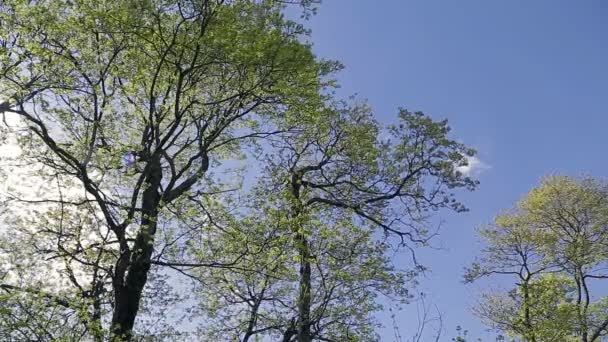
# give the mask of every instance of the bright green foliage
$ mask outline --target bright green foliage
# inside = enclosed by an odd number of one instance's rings
[[[12,117],[17,124],[5,129],[23,150],[13,162],[30,188],[18,185],[2,196],[2,230],[0,234],[0,272],[7,307],[13,308],[26,293],[26,305],[40,321],[50,320],[48,339],[70,339],[65,334],[82,333],[82,339],[121,341],[140,337],[181,336],[178,325],[163,313],[190,301],[190,284],[174,281],[188,276],[200,288],[208,317],[202,315],[202,326],[219,325],[204,332],[208,337],[225,328],[233,336],[253,335],[255,327],[274,337],[280,332],[303,341],[323,336],[335,340],[366,340],[375,338],[371,313],[379,309],[375,296],[382,294],[405,300],[407,283],[422,268],[415,261],[414,269],[405,274],[393,269],[387,256],[391,235],[410,253],[434,236],[425,222],[429,213],[441,209],[466,210],[455,198],[456,189],[474,189],[477,182],[456,170],[475,152],[449,137],[447,121],[436,122],[422,113],[399,110],[399,123],[391,128],[378,125],[365,105],[347,105],[332,98],[333,76],[340,63],[319,60],[312,54],[303,26],[283,17],[283,5],[297,2],[308,16],[315,1],[176,0],[110,1],[64,0],[8,0],[0,2],[0,115]],[[3,326],[2,336],[38,340],[40,331],[20,331],[23,310]],[[159,311],[169,318],[164,323],[152,320]],[[47,304],[60,316],[37,310]],[[260,178],[245,173],[246,169],[260,171]],[[377,138],[387,132],[390,142]],[[193,317],[184,309],[180,317]]]
[[[549,274],[539,276],[539,278],[523,284],[506,294],[494,293],[484,295],[479,307],[475,308],[475,313],[490,326],[505,332],[512,337],[528,341],[575,341],[573,329],[576,319],[576,307],[573,300],[574,290],[573,282],[566,277]],[[524,291],[528,292],[527,297]]]
[[[399,236],[401,245],[410,249],[425,245],[431,235],[425,225],[426,211],[448,207],[458,211],[464,208],[447,193],[448,187],[475,186],[475,182],[457,173],[455,169],[472,151],[446,137],[448,130],[445,122],[434,122],[421,113],[400,112],[401,125],[389,128],[394,141],[377,141],[377,134],[381,129],[371,118],[367,106],[356,106],[351,108],[327,109],[322,120],[301,124],[302,130],[296,134],[282,135],[270,142],[276,154],[267,159],[268,176],[261,179],[253,194],[252,206],[239,221],[238,233],[230,231],[218,238],[222,246],[231,246],[231,259],[239,262],[228,270],[224,268],[202,270],[198,277],[215,282],[201,288],[203,305],[215,319],[206,330],[214,340],[232,336],[246,340],[258,336],[292,340],[307,325],[311,338],[347,341],[364,341],[377,339],[372,313],[380,309],[375,298],[380,295],[394,302],[406,302],[409,298],[408,290],[423,267],[417,264],[410,270],[399,272],[393,269],[387,256],[390,235]],[[422,187],[429,178],[437,180],[437,188]],[[377,228],[387,234],[387,238],[377,241]],[[249,258],[245,250],[255,250]]]
[[[312,212],[295,219],[289,217],[289,204],[284,199],[285,195],[278,196],[266,195],[252,203],[256,205],[247,218],[242,219],[238,231],[230,231],[216,239],[237,262],[229,268],[207,268],[198,275],[206,284],[201,287],[202,305],[212,319],[204,329],[211,340],[243,339],[264,336],[279,340],[292,326],[297,318],[298,279],[297,266],[300,261],[300,247],[293,238],[293,226],[305,231],[312,256],[309,262],[313,265],[312,318],[314,325],[313,334],[318,338],[345,341],[359,341],[376,340],[375,329],[377,324],[370,315],[380,308],[376,296],[383,295],[398,301],[408,300],[407,287],[415,273],[404,274],[393,269],[387,255],[389,244],[374,241],[370,231],[353,226],[349,216],[335,217],[329,212]]]
[[[566,263],[566,267],[575,269],[582,268],[590,270],[605,262],[608,256],[608,252],[604,247],[608,241],[608,185],[589,178],[578,181],[565,177],[551,177],[544,180],[541,186],[533,190],[518,204],[522,211],[526,215],[525,219],[532,223],[544,234],[548,235],[542,246],[551,258],[559,263]]]
[[[158,1],[83,1],[55,0],[33,1],[9,0],[0,2],[0,112],[20,117],[20,124],[9,129],[16,134],[23,151],[17,163],[35,168],[28,177],[38,177],[39,195],[12,191],[5,224],[12,229],[3,231],[2,274],[9,272],[8,283],[15,284],[22,278],[38,278],[36,291],[58,295],[66,291],[70,298],[91,298],[96,304],[87,304],[90,315],[101,325],[101,318],[114,313],[113,323],[119,334],[131,335],[129,324],[118,320],[133,320],[153,257],[161,261],[171,245],[183,246],[185,236],[200,241],[204,233],[179,227],[184,215],[206,217],[195,209],[200,203],[218,203],[212,194],[223,189],[226,183],[223,164],[242,158],[254,139],[290,130],[295,123],[313,118],[325,97],[322,91],[333,83],[329,75],[340,65],[315,59],[308,44],[301,43],[306,32],[301,25],[285,19],[281,14],[282,6],[278,1]],[[130,153],[137,157],[134,167],[121,166],[121,158]],[[197,255],[179,255],[192,263],[198,262]]]
[[[607,277],[603,271],[608,260],[605,247],[608,240],[608,185],[588,177],[581,180],[559,176],[553,176],[544,179],[540,185],[529,192],[517,205],[515,210],[497,216],[492,226],[481,229],[480,234],[486,243],[481,259],[470,267],[465,274],[465,281],[473,281],[481,277],[496,274],[516,276],[516,287],[508,294],[486,294],[476,311],[488,324],[526,341],[597,341],[608,332],[608,316],[605,305],[606,295],[593,279],[600,280]]]

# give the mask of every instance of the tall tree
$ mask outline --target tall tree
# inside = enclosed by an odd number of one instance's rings
[[[271,178],[264,180],[258,192],[264,198],[256,207],[272,206],[263,213],[257,214],[256,221],[273,228],[272,233],[283,247],[277,247],[282,257],[268,265],[263,277],[249,283],[228,282],[237,297],[233,303],[257,303],[252,309],[259,310],[265,292],[274,282],[267,278],[267,273],[274,274],[275,268],[289,271],[289,262],[297,259],[297,284],[293,284],[294,275],[276,275],[283,285],[281,300],[269,294],[269,302],[276,309],[277,302],[294,312],[280,314],[265,326],[270,329],[284,329],[283,340],[309,341],[313,339],[347,340],[365,337],[365,330],[355,330],[368,324],[366,316],[376,308],[371,296],[375,292],[389,295],[393,290],[398,297],[407,298],[401,288],[407,283],[392,275],[383,255],[384,243],[376,247],[368,241],[377,228],[386,235],[398,237],[401,245],[411,250],[426,243],[431,236],[425,223],[427,211],[448,207],[459,211],[464,209],[447,190],[453,187],[475,187],[475,182],[457,172],[456,167],[474,152],[447,138],[448,129],[445,122],[434,122],[421,113],[399,112],[400,124],[389,128],[393,141],[378,141],[378,126],[372,119],[366,106],[327,111],[322,120],[310,122],[309,127],[294,134],[275,136],[270,142],[274,154],[268,161],[268,174]],[[344,311],[342,305],[359,301],[359,311]],[[416,264],[410,276],[419,271],[421,266]],[[335,321],[331,326],[323,323],[331,318]],[[273,251],[271,258],[276,258],[279,252]],[[220,282],[227,282],[222,272]],[[256,266],[240,267],[258,270]],[[246,299],[242,298],[244,293],[251,294]],[[290,289],[297,289],[297,294],[291,293]],[[242,275],[233,278],[243,279]]]
[[[553,176],[544,179],[540,185],[529,192],[517,205],[516,209],[509,213],[497,216],[494,225],[480,231],[488,246],[484,250],[480,263],[475,263],[468,271],[465,279],[469,281],[493,274],[508,274],[517,276],[519,282],[509,296],[489,296],[477,311],[498,327],[527,341],[556,341],[575,340],[583,342],[599,341],[607,333],[608,319],[605,309],[606,295],[594,280],[606,279],[606,275],[603,271],[608,260],[605,247],[608,240],[608,187],[602,182],[591,178],[577,179],[560,176]]]
[[[223,281],[224,303],[249,307],[244,339],[252,336],[261,323],[282,331],[286,340],[308,341],[325,337],[341,340],[355,333],[370,336],[369,313],[378,306],[372,299],[377,292],[402,294],[402,278],[385,258],[386,246],[376,240],[375,228],[397,237],[407,249],[426,244],[429,234],[424,221],[429,212],[443,208],[465,210],[451,192],[457,188],[474,189],[476,182],[456,171],[474,151],[449,138],[447,122],[436,122],[421,113],[399,112],[399,124],[388,129],[394,140],[382,143],[377,137],[380,130],[366,107],[335,108],[328,89],[335,84],[330,75],[341,66],[315,58],[305,40],[306,29],[281,15],[284,4],[299,4],[307,14],[316,1],[174,0],[121,1],[9,0],[0,3],[0,114],[17,122],[8,128],[23,149],[16,166],[39,180],[35,194],[11,189],[6,197],[0,258],[3,298],[13,323],[1,326],[4,336],[27,339],[59,339],[77,335],[94,340],[130,340],[138,333],[135,324],[147,302],[172,305],[162,278],[168,271],[196,277],[201,285]],[[263,170],[268,177],[256,189],[255,207],[235,200],[248,199],[233,166],[262,149],[274,158],[247,159],[247,168]],[[260,316],[262,302],[275,302],[289,297],[291,314],[279,322]],[[292,283],[270,300],[264,295],[276,290],[277,275]],[[344,304],[360,300],[369,307],[357,313]],[[213,272],[218,269],[240,270],[224,280]],[[260,192],[273,190],[279,195],[262,198]],[[34,320],[47,323],[22,328]],[[353,250],[344,247],[354,239]],[[201,291],[210,295],[217,287]],[[52,305],[54,312],[41,309]]]
[[[96,228],[107,240],[76,244],[73,249],[61,248],[37,250],[51,257],[68,255],[72,262],[89,265],[81,256],[98,253],[110,259],[93,268],[91,278],[97,280],[99,269],[109,276],[112,308],[111,329],[113,337],[130,339],[153,256],[160,222],[172,222],[170,205],[188,196],[201,197],[214,178],[209,169],[237,155],[242,144],[249,140],[289,129],[289,121],[305,115],[313,115],[320,98],[324,75],[334,69],[334,64],[315,61],[308,45],[299,42],[304,28],[283,18],[279,2],[204,0],[100,2],[52,0],[31,2],[8,0],[0,4],[0,89],[3,95],[0,112],[17,114],[26,125],[22,140],[31,147],[23,155],[45,165],[46,173],[78,184],[86,193],[78,202],[70,203],[51,197],[45,202],[61,206],[86,204],[94,207],[100,228]],[[49,233],[61,239],[67,238],[60,223]],[[95,291],[93,279],[83,291]]]

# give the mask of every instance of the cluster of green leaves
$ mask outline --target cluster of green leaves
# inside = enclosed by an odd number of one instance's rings
[[[278,338],[288,341],[332,340],[353,341],[376,339],[373,313],[381,308],[376,297],[388,296],[398,303],[409,300],[408,290],[423,267],[414,259],[411,269],[395,270],[390,259],[392,240],[412,252],[434,236],[427,224],[428,214],[440,209],[466,210],[453,193],[457,189],[473,190],[478,182],[457,171],[475,152],[450,137],[447,121],[435,121],[423,113],[400,109],[396,126],[380,126],[366,105],[346,103],[333,98],[333,73],[341,68],[339,63],[314,57],[303,26],[283,16],[284,5],[299,4],[307,17],[317,1],[183,0],[109,1],[61,0],[8,0],[0,2],[0,115],[16,115],[20,124],[5,128],[19,142],[23,152],[14,162],[28,178],[38,179],[36,192],[17,186],[5,198],[0,233],[0,271],[6,319],[0,336],[19,339],[74,340],[76,335],[93,340],[129,340],[137,336],[170,339],[181,335],[178,318],[169,318],[160,324],[151,315],[199,302],[202,310],[183,309],[179,318],[196,319],[204,338],[215,340]],[[46,330],[21,328],[35,319],[45,323]],[[134,163],[120,162],[133,156]]]
[[[378,133],[381,129],[372,119],[366,106],[329,111],[321,121],[308,123],[308,128],[300,133],[276,137],[271,143],[274,154],[267,158],[267,174],[254,190],[250,208],[236,231],[223,235],[222,246],[234,246],[233,259],[244,263],[232,277],[226,269],[206,269],[201,279],[214,279],[225,286],[206,286],[203,291],[216,291],[204,295],[207,310],[218,316],[213,329],[206,329],[215,338],[228,334],[246,339],[255,334],[286,338],[290,332],[306,324],[313,338],[335,340],[375,340],[373,312],[381,308],[376,301],[377,295],[385,296],[395,303],[407,301],[410,297],[408,290],[423,267],[417,264],[410,270],[396,271],[391,265],[388,255],[390,242],[385,238],[378,241],[377,227],[389,236],[399,235],[401,245],[411,248],[425,244],[429,237],[424,222],[428,211],[446,207],[461,211],[462,207],[446,190],[451,186],[474,186],[476,182],[457,173],[456,169],[472,151],[446,137],[448,130],[445,122],[434,122],[421,113],[400,112],[401,125],[389,128],[395,141],[378,141]],[[308,322],[300,322],[302,301],[307,302]],[[243,247],[260,244],[249,261]],[[433,177],[439,178],[440,187],[434,188],[425,183]],[[311,293],[308,299],[300,291],[307,287]],[[261,241],[252,241],[251,236],[263,236]],[[394,198],[400,200],[397,204],[390,201]]]
[[[209,339],[221,339],[227,335],[236,338],[255,335],[268,336],[277,339],[281,338],[297,318],[298,283],[299,277],[297,266],[301,263],[300,246],[295,238],[294,226],[302,230],[306,236],[311,256],[307,261],[313,266],[311,310],[313,333],[316,337],[334,340],[371,340],[375,338],[376,323],[371,314],[380,308],[376,296],[384,295],[401,302],[409,298],[407,285],[414,280],[415,273],[405,274],[394,269],[386,253],[390,245],[373,238],[372,232],[354,225],[349,215],[327,212],[311,212],[296,218],[290,217],[286,194],[278,193],[253,202],[256,206],[241,222],[236,230],[222,236],[216,240],[233,259],[243,256],[235,266],[230,268],[208,268],[200,271],[199,277],[208,285],[200,288],[203,308],[214,318],[205,329]],[[198,248],[200,253],[209,250]]]
[[[607,278],[603,271],[608,260],[605,247],[608,240],[608,187],[603,183],[591,178],[577,179],[561,176],[546,177],[539,186],[531,190],[517,205],[515,210],[497,216],[493,225],[479,230],[486,245],[480,260],[467,269],[464,280],[473,281],[481,277],[497,274],[515,276],[517,283],[508,294],[494,293],[485,294],[475,312],[491,326],[526,341],[597,341],[607,334],[608,318],[606,307],[606,295],[602,294],[600,285],[595,280]]]

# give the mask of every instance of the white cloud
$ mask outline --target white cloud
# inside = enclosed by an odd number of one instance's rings
[[[467,157],[467,165],[457,167],[456,170],[460,172],[466,176],[476,176],[480,174],[485,171],[489,170],[492,167],[475,156]]]

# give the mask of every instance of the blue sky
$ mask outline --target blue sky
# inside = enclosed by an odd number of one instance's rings
[[[444,247],[441,251],[420,251],[421,258],[432,270],[421,286],[443,313],[445,334],[441,341],[450,341],[456,325],[463,325],[476,337],[491,336],[470,312],[470,307],[481,290],[496,286],[500,281],[471,286],[460,284],[463,267],[473,260],[480,246],[474,232],[475,228],[490,221],[499,210],[510,207],[545,175],[554,174],[605,176],[608,166],[606,134],[608,124],[608,1],[522,0],[499,1],[475,0],[444,1],[434,0],[325,0],[318,13],[309,24],[313,31],[314,50],[320,57],[341,60],[347,68],[339,76],[342,86],[340,94],[346,96],[355,93],[369,101],[381,121],[391,121],[398,106],[423,111],[438,119],[449,118],[454,136],[479,150],[478,158],[487,166],[479,175],[481,186],[475,193],[462,195],[471,212],[457,216],[445,214],[442,234],[437,243]],[[404,339],[416,322],[411,310],[398,315]],[[392,331],[383,331],[383,340],[392,341]]]

